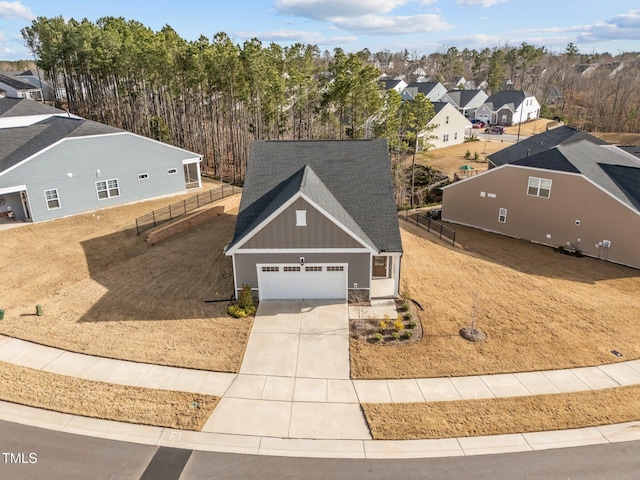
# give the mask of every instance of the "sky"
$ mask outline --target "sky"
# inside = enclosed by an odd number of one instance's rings
[[[524,42],[559,53],[570,43],[575,44],[581,53],[620,53],[640,50],[640,4],[635,0],[580,1],[574,0],[293,0],[112,0],[105,1],[42,0],[0,0],[0,60],[32,59],[32,55],[24,45],[20,31],[38,16],[97,20],[102,17],[112,16],[135,20],[156,31],[169,24],[184,40],[195,40],[203,35],[211,39],[215,33],[223,31],[237,44],[256,37],[266,44],[275,42],[285,46],[298,42],[315,44],[323,51],[339,47],[348,52],[355,52],[367,48],[373,53],[384,50],[397,51],[407,50],[412,54],[420,55],[446,51],[450,47],[477,49],[511,46],[518,46]]]

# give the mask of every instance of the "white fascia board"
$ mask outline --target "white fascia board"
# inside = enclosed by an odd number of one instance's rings
[[[350,236],[357,242],[361,244],[366,249],[372,252],[377,252],[377,250],[369,245],[366,245],[361,238],[360,238],[353,232],[340,222],[318,205],[303,193],[299,192],[301,197],[310,204],[317,210],[321,213],[333,223]]]
[[[0,171],[0,176],[1,176],[19,167],[32,159],[53,148],[61,143],[67,139],[63,138],[28,157],[19,162],[12,166],[1,172]]]
[[[274,254],[285,253],[283,254],[291,253],[320,254],[329,253],[333,254],[338,253],[361,253],[372,254],[371,250],[367,248],[291,248],[287,249],[283,248],[263,248],[259,249],[243,249],[235,253],[238,255],[245,254]]]
[[[202,159],[201,157],[194,157],[196,158],[183,159],[182,162],[183,165],[191,164],[196,163],[201,163]]]
[[[376,250],[367,245],[364,244],[361,239],[321,208],[300,191],[298,191],[282,205],[268,217],[259,224],[252,230],[245,235],[238,243],[231,248],[227,250],[226,255],[230,256],[238,252],[239,249],[250,239],[258,233],[298,199],[302,198],[315,208],[332,222],[362,245],[365,251],[376,252]],[[285,251],[291,251],[297,249],[288,249]],[[274,251],[273,249],[269,249],[270,253]],[[332,251],[329,249],[325,251]]]
[[[287,208],[296,200],[300,197],[300,192],[297,192],[285,202],[275,211],[250,231],[233,246],[224,253],[228,256],[235,254],[244,244],[252,238],[281,213]]]
[[[154,142],[166,147],[181,151],[182,152],[187,153],[193,158],[202,158],[202,155],[198,154],[199,153],[189,151],[160,141],[151,138],[136,134],[132,132],[124,131],[122,133],[138,137],[151,142]]]
[[[18,186],[10,187],[0,188],[0,195],[6,194],[15,193],[22,191],[26,191],[26,185],[20,185]]]

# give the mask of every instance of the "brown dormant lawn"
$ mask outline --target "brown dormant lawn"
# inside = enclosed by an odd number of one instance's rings
[[[551,248],[451,224],[457,233],[457,246],[453,248],[426,231],[401,220],[404,255],[402,265],[402,291],[425,307],[421,314],[424,336],[421,341],[399,347],[389,347],[351,340],[352,377],[357,378],[403,378],[457,376],[556,369],[597,365],[640,358],[640,332],[637,327],[640,304],[640,271],[591,258],[578,258],[555,253]],[[470,343],[458,335],[459,330],[471,323],[472,296],[477,292],[480,298],[476,325],[489,336],[484,343]],[[623,354],[619,359],[610,352],[615,349]]]
[[[0,400],[81,416],[179,429],[200,431],[220,399],[216,396],[111,384],[65,376],[0,362]]]
[[[252,320],[230,318],[226,313],[226,302],[210,303],[205,301],[229,298],[233,291],[232,262],[223,255],[223,248],[231,239],[240,195],[229,197],[217,203],[225,205],[225,213],[207,223],[151,246],[135,233],[135,218],[198,192],[191,191],[187,195],[114,208],[44,223],[29,225],[0,232],[4,248],[13,253],[0,260],[0,270],[4,282],[1,308],[5,309],[5,318],[0,323],[0,333],[72,351],[120,359],[235,373],[239,367]],[[42,305],[44,316],[35,316],[35,304]],[[207,183],[204,190],[215,185]]]

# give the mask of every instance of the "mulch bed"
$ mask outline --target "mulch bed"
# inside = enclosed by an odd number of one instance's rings
[[[351,338],[364,342],[384,346],[399,346],[414,343],[422,339],[423,333],[422,322],[420,316],[418,307],[413,302],[401,298],[396,300],[396,308],[398,312],[398,318],[377,318],[373,319],[359,318],[350,318],[350,332]],[[366,307],[370,306],[370,302],[366,301],[359,301],[356,299],[350,302],[350,306],[355,306],[357,312],[359,306]],[[396,328],[395,323],[398,319],[402,325],[402,328]],[[386,323],[386,328],[381,328],[381,322]]]

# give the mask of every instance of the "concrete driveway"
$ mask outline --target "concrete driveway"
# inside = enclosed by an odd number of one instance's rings
[[[348,307],[346,301],[262,301],[259,306],[239,374],[229,388],[202,431],[231,434],[271,436],[285,438],[349,439],[371,439],[370,434],[362,413],[353,383],[350,379]]]

